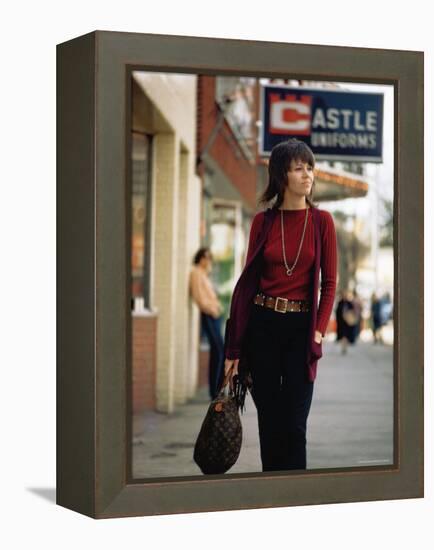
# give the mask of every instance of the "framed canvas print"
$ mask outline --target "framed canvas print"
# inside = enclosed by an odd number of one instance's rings
[[[95,518],[103,518],[423,497],[423,52],[97,31],[57,45],[57,292],[57,504]],[[209,437],[209,426],[219,427]]]

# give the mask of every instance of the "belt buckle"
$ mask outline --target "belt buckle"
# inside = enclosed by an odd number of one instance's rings
[[[286,313],[287,309],[288,299],[277,297],[275,303],[274,309],[276,312],[285,313]],[[284,309],[280,309],[278,305],[280,301],[284,303]]]

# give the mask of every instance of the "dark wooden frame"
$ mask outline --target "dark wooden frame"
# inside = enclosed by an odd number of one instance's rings
[[[57,362],[57,504],[96,518],[180,513],[423,497],[423,52],[297,44],[100,31],[96,31],[57,45],[57,241],[58,343]],[[130,305],[127,298],[128,228],[126,181],[127,169],[127,95],[130,72],[137,69],[158,71],[229,75],[243,75],[392,84],[395,90],[394,233],[395,250],[394,441],[394,466],[317,470],[309,470],[304,473],[258,473],[152,479],[138,482],[131,479],[128,446],[131,434],[128,418],[131,386],[128,343]]]

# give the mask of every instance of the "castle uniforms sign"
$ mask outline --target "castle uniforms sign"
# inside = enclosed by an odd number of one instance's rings
[[[354,92],[346,90],[312,89],[301,87],[291,87],[279,85],[262,85],[261,90],[261,119],[260,154],[268,157],[274,145],[292,136],[306,142],[310,146],[318,160],[332,160],[374,162],[382,162],[383,93]]]

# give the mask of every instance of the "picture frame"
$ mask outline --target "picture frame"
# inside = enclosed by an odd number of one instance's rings
[[[57,491],[56,500],[59,505],[97,519],[122,517],[411,498],[423,498],[424,471],[423,424],[423,99],[423,52],[105,31],[95,31],[57,45]],[[128,234],[126,178],[128,171],[126,134],[129,82],[132,70],[275,77],[390,84],[394,86],[394,296],[394,466],[370,466],[279,474],[271,472],[150,479],[139,483],[131,478],[131,446],[130,397],[132,378],[128,330],[130,312],[127,297]]]

